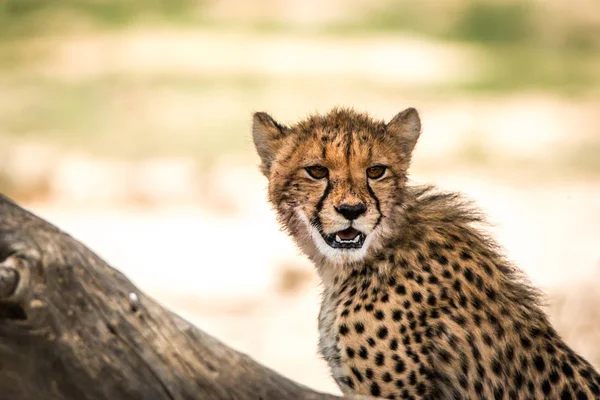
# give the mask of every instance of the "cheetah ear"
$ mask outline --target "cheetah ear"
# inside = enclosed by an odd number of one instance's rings
[[[268,178],[272,162],[281,143],[281,139],[283,139],[285,135],[285,128],[279,124],[270,116],[266,113],[262,112],[256,112],[253,116],[253,125],[252,129],[253,139],[257,152],[261,159],[261,172]]]
[[[407,108],[407,109],[397,114],[386,126],[386,130],[389,134],[393,135],[399,139],[404,153],[408,157],[410,157],[420,135],[421,131],[421,123],[419,115],[415,108]]]

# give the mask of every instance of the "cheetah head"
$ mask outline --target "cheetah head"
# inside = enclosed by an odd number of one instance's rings
[[[275,208],[281,223],[291,234],[299,245],[311,258],[324,257],[335,264],[345,264],[358,262],[368,255],[371,250],[377,248],[390,229],[395,216],[401,209],[411,154],[420,134],[421,126],[419,115],[415,109],[409,108],[398,114],[387,124],[350,109],[335,109],[324,115],[314,115],[291,126],[281,125],[266,113],[254,113],[253,139],[261,161],[261,170],[269,181],[269,200]]]

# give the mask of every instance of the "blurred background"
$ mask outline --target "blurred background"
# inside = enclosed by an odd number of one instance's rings
[[[425,128],[412,165],[412,178],[466,193],[487,212],[494,226],[490,228],[516,263],[547,293],[548,310],[557,329],[571,345],[600,367],[600,58],[600,3],[595,0],[558,1],[474,0],[422,1],[310,0],[3,0],[0,4],[0,191],[79,238],[153,297],[229,345],[296,380],[317,389],[335,393],[337,389],[316,352],[319,287],[312,268],[276,224],[265,195],[266,180],[259,175],[250,135],[251,112],[267,111],[284,124],[337,105],[352,106],[387,120],[409,105],[419,108]]]

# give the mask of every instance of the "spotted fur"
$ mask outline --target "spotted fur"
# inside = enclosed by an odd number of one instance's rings
[[[540,306],[538,293],[506,259],[497,244],[479,228],[484,221],[480,213],[457,194],[442,192],[431,186],[417,186],[406,183],[412,151],[421,131],[420,118],[414,109],[405,110],[386,124],[349,109],[335,109],[326,115],[314,115],[291,126],[283,126],[264,113],[254,114],[253,136],[261,161],[261,170],[269,178],[269,200],[274,206],[280,221],[315,265],[323,282],[324,291],[319,321],[319,350],[330,366],[334,378],[342,390],[392,399],[533,399],[600,399],[600,375],[559,337]],[[366,204],[366,212],[351,222],[353,227],[366,234],[367,238],[361,250],[332,249],[321,236],[347,228],[349,223],[337,210],[341,204]],[[304,168],[318,164],[329,170],[327,179],[311,179]],[[371,165],[385,165],[388,172],[380,180],[370,180],[365,172]]]

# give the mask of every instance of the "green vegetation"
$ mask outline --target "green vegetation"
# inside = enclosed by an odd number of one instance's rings
[[[81,149],[94,155],[133,159],[156,156],[191,156],[207,167],[222,153],[249,150],[248,122],[251,112],[264,105],[277,105],[284,114],[290,110],[306,110],[343,99],[358,105],[369,104],[375,108],[406,100],[439,103],[460,97],[505,95],[528,90],[585,98],[600,92],[600,26],[563,16],[553,18],[561,24],[560,29],[547,28],[549,14],[540,12],[543,3],[472,0],[464,0],[464,4],[388,0],[387,5],[355,13],[359,17],[307,26],[282,19],[240,21],[232,17],[209,18],[211,3],[203,0],[6,0],[0,3],[0,137],[40,141],[65,149]],[[187,74],[176,70],[116,71],[108,68],[106,73],[73,79],[37,73],[36,68],[42,65],[54,49],[39,37],[78,38],[83,31],[88,35],[128,29],[141,25],[150,30],[155,27],[186,31],[196,28],[224,31],[231,30],[276,34],[284,32],[307,37],[317,43],[320,38],[353,37],[360,38],[379,35],[414,34],[439,43],[458,42],[473,50],[474,70],[482,73],[467,81],[420,85],[387,84],[340,77],[310,75],[299,79],[266,74],[247,75],[243,72],[220,74]],[[560,156],[553,157],[553,167],[563,172],[600,174],[599,143],[593,141],[583,144],[575,143]],[[466,142],[455,157],[463,163],[483,168],[519,164],[509,159],[500,160],[483,145],[483,132]],[[15,185],[0,172],[0,188]],[[77,60],[71,62],[70,67],[77,68]],[[119,40],[119,34],[106,40]]]
[[[85,27],[94,28],[117,28],[150,20],[176,23],[200,17],[203,3],[198,0],[3,0],[0,4],[0,37],[5,39],[29,37],[51,33],[69,33]]]

